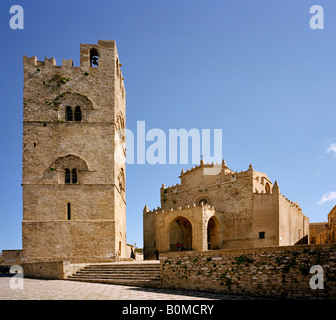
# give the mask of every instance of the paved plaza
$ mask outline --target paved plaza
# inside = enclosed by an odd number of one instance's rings
[[[197,292],[174,290],[145,288],[106,284],[79,282],[75,281],[59,280],[23,279],[23,288],[12,289],[10,284],[19,287],[19,283],[14,281],[15,279],[8,275],[0,275],[0,300],[244,300],[253,298],[230,295],[225,295],[213,293]]]

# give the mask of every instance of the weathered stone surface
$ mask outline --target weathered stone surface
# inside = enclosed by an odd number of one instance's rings
[[[309,235],[310,239],[310,243],[318,244],[335,243],[336,243],[336,205],[335,205],[328,215],[328,222],[311,223],[310,226],[310,233]]]
[[[183,243],[184,248],[203,251],[208,249],[241,248],[292,245],[305,238],[309,232],[309,219],[303,213],[298,204],[287,199],[281,194],[277,183],[272,184],[266,174],[256,171],[250,166],[248,170],[240,172],[234,172],[226,166],[225,160],[222,164],[204,164],[202,160],[200,165],[180,174],[181,183],[167,188],[164,184],[160,190],[161,200],[161,207],[156,210],[149,211],[146,205],[143,214],[144,242],[144,259],[152,259],[157,248],[160,252],[177,251],[176,242]]]
[[[193,251],[166,253],[160,257],[162,285],[167,288],[178,289],[196,290],[229,294],[247,295],[272,298],[329,299],[336,299],[335,260],[330,259],[336,252],[336,244],[327,245],[307,245],[263,248],[207,251],[207,252]],[[323,269],[323,279],[324,289],[311,289],[310,280],[314,274],[309,274],[310,268],[315,265],[320,265]],[[213,258],[221,256],[222,260],[213,260]]]
[[[23,221],[22,226],[23,248],[23,259],[27,262],[38,261],[67,260],[74,262],[114,259],[116,253],[122,256],[126,256],[125,161],[125,151],[124,140],[120,140],[119,131],[125,127],[125,91],[115,42],[99,40],[97,45],[87,44],[80,44],[80,66],[74,67],[71,60],[63,60],[63,66],[57,66],[54,58],[37,61],[36,57],[28,58],[24,56],[24,97],[22,186],[23,190]],[[92,63],[92,56],[98,56],[99,65],[95,67]],[[70,181],[66,181],[68,168]]]

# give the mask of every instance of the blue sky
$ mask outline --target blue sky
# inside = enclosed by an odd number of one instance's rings
[[[53,58],[61,65],[62,58],[74,60],[74,65],[79,65],[79,43],[97,43],[97,39],[115,39],[125,79],[127,110],[127,127],[136,133],[137,121],[146,121],[146,131],[157,127],[167,133],[169,129],[222,129],[223,155],[229,167],[234,171],[247,170],[250,162],[257,171],[265,172],[272,181],[277,180],[282,194],[299,204],[311,222],[326,221],[328,213],[336,202],[336,145],[335,123],[336,109],[336,1],[282,0],[237,0],[233,1],[215,0],[119,0],[16,1],[0,0],[0,59],[2,124],[0,128],[1,157],[0,214],[0,249],[21,249],[22,199],[21,181],[22,151],[22,112],[23,76],[22,55]],[[142,247],[142,210],[146,203],[151,210],[159,205],[160,188],[163,182],[166,186],[178,183],[181,170],[193,166],[190,159],[189,164],[127,165],[126,176],[127,208],[127,242]],[[9,8],[16,3],[24,8],[24,30],[12,30],[9,26],[10,15]],[[324,10],[324,30],[310,29],[310,6],[320,4]]]

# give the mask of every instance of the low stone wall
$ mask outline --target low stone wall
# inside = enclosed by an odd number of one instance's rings
[[[162,253],[160,257],[162,286],[167,288],[193,290],[272,298],[297,299],[336,299],[336,243],[327,245],[310,245],[234,250],[216,250],[200,252],[196,251],[191,251],[168,253]],[[323,289],[312,289],[310,283],[317,275],[310,272],[311,266],[321,265],[323,278],[313,283],[323,284]]]
[[[2,250],[2,255],[0,258],[0,264],[11,265],[17,265],[21,264],[21,260],[22,250]]]
[[[69,261],[54,261],[52,262],[46,262],[24,263],[22,264],[23,272],[23,276],[26,278],[51,279],[58,280],[64,279],[62,278],[71,272],[68,268],[73,268]]]

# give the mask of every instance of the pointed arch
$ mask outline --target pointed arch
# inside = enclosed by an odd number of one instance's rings
[[[192,225],[190,221],[186,218],[181,216],[177,216],[179,217],[174,218],[169,225],[168,230],[170,251],[178,251],[178,247],[177,243],[181,245],[181,250],[192,250]]]
[[[208,250],[213,250],[220,249],[221,247],[221,225],[217,217],[213,215],[213,216],[209,218],[207,225],[207,241],[208,247],[207,245]]]

